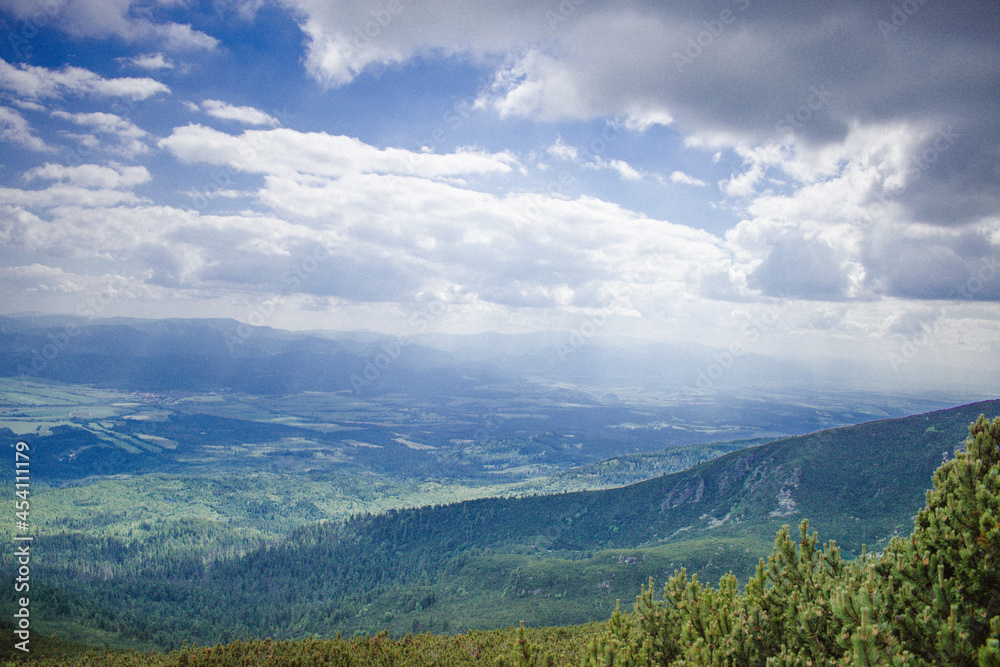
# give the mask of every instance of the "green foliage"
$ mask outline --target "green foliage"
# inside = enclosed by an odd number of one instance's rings
[[[964,449],[937,469],[925,508],[918,513],[911,537],[893,540],[883,555],[843,561],[835,542],[818,549],[818,533],[809,534],[807,520],[801,523],[798,544],[791,539],[787,526],[779,531],[770,557],[761,563],[741,594],[734,575],[723,576],[717,587],[705,586],[681,569],[666,582],[661,599],[653,599],[652,584],[643,588],[631,615],[617,609],[601,635],[594,638],[580,664],[588,667],[658,665],[733,665],[769,667],[783,665],[962,665],[986,667],[1000,663],[1000,416],[991,422],[982,416],[971,427]],[[527,659],[535,658],[531,650],[521,647]]]
[[[909,538],[896,540],[890,545],[878,569],[885,591],[886,627],[913,654],[926,662],[962,665],[976,665],[981,651],[987,661],[998,637],[997,626],[1000,622],[1000,447],[1000,418],[989,421],[981,417],[972,427],[963,451],[940,467],[934,477],[934,488],[928,492],[926,506],[917,516],[913,533]]]
[[[803,521],[798,547],[790,538],[787,526],[779,532],[770,559],[760,562],[755,576],[751,578],[741,595],[736,577],[731,574],[722,577],[717,588],[702,585],[695,576],[689,577],[684,569],[676,573],[666,582],[661,601],[653,598],[652,579],[638,598],[633,614],[627,617],[619,612],[612,618],[605,636],[596,642],[591,655],[592,664],[632,665],[711,665],[718,664],[765,665],[770,657],[780,656],[822,658],[837,654],[842,623],[831,611],[834,588],[843,582],[848,568],[831,542],[823,551],[816,548],[818,535],[808,535],[808,523]]]
[[[698,464],[738,450],[768,442],[774,439],[761,438],[672,447],[656,452],[627,454],[591,464],[576,467],[549,478],[528,485],[524,488],[544,493],[609,488],[631,484],[662,475],[688,469]]]
[[[309,638],[292,641],[275,641],[271,639],[240,641],[201,647],[186,645],[170,653],[116,652],[91,649],[77,645],[38,638],[32,640],[32,652],[26,655],[0,652],[0,664],[7,666],[27,663],[47,667],[211,667],[235,665],[265,665],[279,667],[480,667],[484,665],[531,667],[579,661],[584,653],[583,648],[598,629],[597,624],[587,626],[509,629],[471,632],[457,635],[411,634],[393,640],[385,632],[349,638]]]

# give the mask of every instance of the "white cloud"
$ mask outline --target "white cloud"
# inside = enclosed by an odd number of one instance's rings
[[[47,111],[46,107],[38,103],[19,99],[11,100],[12,104],[20,109],[28,111],[44,112]]]
[[[88,127],[103,133],[121,135],[130,138],[141,138],[149,135],[136,126],[132,122],[117,115],[103,112],[81,113],[72,113],[61,111],[54,111],[51,116]]]
[[[127,62],[139,68],[151,70],[170,69],[174,69],[174,64],[171,59],[159,51],[158,53],[139,55],[127,60]]]
[[[33,135],[28,121],[14,109],[0,106],[0,141],[4,141],[18,144],[35,151],[42,152],[50,152],[54,150],[41,139]]]
[[[421,153],[395,148],[378,149],[355,138],[318,132],[304,133],[288,129],[248,130],[238,137],[203,126],[192,124],[174,129],[171,135],[157,142],[160,147],[168,150],[182,161],[229,165],[235,169],[251,173],[291,175],[298,174],[335,177],[351,173],[411,174],[424,177],[437,177],[510,172],[518,161],[509,153],[488,153],[478,150],[462,149],[450,154]]]
[[[264,125],[277,126],[281,124],[277,119],[268,114],[248,106],[236,106],[217,100],[203,100],[201,107],[207,115],[226,120],[233,120],[248,125]]]
[[[14,188],[0,188],[0,198],[12,205],[28,208],[37,208],[41,209],[64,206],[88,208],[100,208],[116,206],[120,204],[137,204],[143,200],[132,193],[115,189],[95,189],[71,185],[53,185],[41,190],[26,190]]]
[[[44,250],[47,244],[43,239],[53,228],[51,223],[28,211],[33,210],[55,217],[81,215],[80,211],[90,209],[105,210],[111,207],[140,205],[147,202],[127,189],[149,182],[152,174],[143,166],[126,166],[114,162],[107,166],[88,164],[72,166],[46,163],[23,173],[25,182],[50,181],[45,187],[38,189],[0,188],[0,198],[9,205],[5,210],[4,216],[8,225],[8,236],[12,239],[17,238],[19,243],[31,245],[35,249]],[[89,232],[99,238],[99,226]],[[68,251],[60,241],[61,255]],[[90,243],[82,243],[79,248],[87,247]]]
[[[1000,300],[1000,220],[989,218],[945,227],[913,220],[893,194],[921,184],[926,175],[913,166],[928,138],[934,136],[934,127],[899,121],[878,126],[855,125],[842,142],[816,145],[794,141],[787,145],[737,145],[734,150],[744,158],[746,171],[719,185],[731,196],[746,198],[745,210],[749,217],[725,234],[731,260],[699,276],[703,292],[724,298],[789,297],[828,300],[868,300],[888,298]],[[787,182],[783,193],[759,187],[770,174],[781,174]]]
[[[336,32],[329,32],[322,20],[311,17],[300,25],[309,40],[306,66],[311,75],[325,85],[334,87],[344,85],[351,81],[366,68],[374,64],[383,64],[398,63],[406,60],[407,54],[393,50],[376,46],[369,46],[370,42],[363,39],[363,32],[360,38]]]
[[[492,107],[503,117],[528,117],[546,121],[589,118],[599,114],[588,101],[574,81],[572,73],[565,68],[562,62],[534,48],[508,68],[498,71],[490,90],[476,101],[477,108]]]
[[[106,78],[86,69],[66,65],[61,70],[56,70],[20,63],[15,66],[0,59],[0,87],[23,97],[31,99],[58,98],[67,95],[90,95],[102,97],[122,97],[137,101],[162,93],[171,92],[167,86],[153,79],[128,77],[114,78]]]
[[[238,16],[244,20],[251,21],[255,18],[257,12],[264,5],[264,0],[235,0],[230,4],[235,6]]]
[[[764,167],[760,164],[755,162],[747,171],[724,180],[719,183],[719,188],[731,197],[747,197],[755,193],[757,184],[761,181],[764,175]]]
[[[654,93],[635,95],[645,81],[662,75],[662,71],[670,55],[665,45],[676,30],[656,13],[589,3],[573,3],[569,20],[563,21],[564,8],[529,2],[492,3],[464,0],[443,4],[421,0],[395,1],[371,7],[354,3],[329,3],[318,0],[291,0],[301,16],[300,25],[308,38],[307,70],[325,85],[342,86],[370,68],[402,63],[423,54],[461,55],[492,63],[499,57],[514,61],[498,71],[493,85],[479,101],[479,107],[492,106],[503,116],[525,116],[544,119],[583,118],[604,115],[619,118],[626,128],[641,132],[656,124],[669,124],[674,120],[669,108]],[[616,90],[604,91],[590,86],[592,78],[601,78],[601,85]],[[553,27],[552,12],[559,15],[558,27]]]
[[[185,161],[227,165],[244,172],[265,174],[264,187],[255,195],[258,206],[269,213],[212,216],[147,204],[122,189],[147,181],[148,171],[119,165],[70,167],[48,164],[29,172],[26,179],[56,181],[41,191],[9,189],[0,193],[4,200],[41,216],[32,226],[30,246],[38,252],[129,263],[147,267],[147,283],[211,294],[233,289],[278,290],[292,260],[319,245],[328,259],[297,288],[301,292],[362,303],[406,303],[441,294],[462,309],[520,308],[597,309],[633,313],[654,303],[682,297],[696,262],[726,257],[718,239],[704,232],[647,217],[589,196],[573,200],[555,196],[528,194],[501,195],[459,187],[442,176],[508,173],[516,162],[510,155],[463,151],[442,155],[376,148],[351,138],[279,129],[251,131],[235,136],[195,125],[176,129],[161,145]]]
[[[620,177],[624,180],[640,180],[644,177],[641,173],[632,167],[625,161],[617,159],[612,159],[607,163],[610,167],[619,173]]]
[[[707,186],[707,183],[701,180],[691,176],[681,171],[676,170],[672,172],[670,179],[672,183],[679,184],[703,187]]]
[[[306,0],[292,0],[309,40],[308,69],[319,81],[343,86],[368,69],[422,57],[461,54],[494,68],[493,83],[480,94],[475,107],[493,109],[501,116],[545,121],[611,119],[630,131],[644,132],[654,125],[671,125],[686,139],[725,150],[795,142],[816,147],[842,147],[856,131],[907,123],[913,126],[941,125],[949,135],[960,137],[942,158],[926,165],[921,185],[894,194],[914,215],[945,224],[996,214],[1000,204],[994,177],[998,150],[996,105],[979,91],[991,89],[1000,74],[1000,50],[986,26],[996,22],[990,7],[968,3],[948,13],[927,12],[887,40],[871,27],[887,17],[883,7],[857,1],[805,7],[793,12],[778,6],[739,1],[725,8],[726,14],[691,4],[634,3],[625,8],[609,3],[531,4],[463,0],[445,5],[418,0],[374,6]],[[765,180],[766,164],[758,161],[720,184],[731,197],[751,198]],[[839,54],[855,53],[851,68],[843,67]]]
[[[987,10],[963,6],[950,24],[929,13],[888,42],[870,28],[884,12],[859,2],[790,11],[753,3],[734,3],[726,20],[701,35],[720,15],[691,5],[649,5],[563,4],[554,23],[531,12],[552,12],[552,6],[491,5],[481,17],[474,13],[486,4],[466,1],[451,4],[448,17],[430,3],[402,3],[379,21],[378,10],[320,6],[318,2],[298,0],[311,43],[309,70],[330,85],[343,85],[371,66],[402,62],[427,53],[501,54],[506,58],[476,102],[477,109],[493,109],[501,116],[545,121],[609,119],[628,130],[642,133],[654,125],[671,125],[691,148],[711,149],[719,163],[724,153],[741,157],[744,165],[717,184],[728,200],[720,205],[742,211],[748,219],[726,236],[727,256],[692,270],[692,279],[704,292],[721,298],[756,299],[794,291],[801,299],[879,299],[901,294],[923,299],[976,272],[971,252],[961,253],[950,239],[933,236],[902,244],[914,224],[926,221],[962,227],[985,225],[987,230],[962,236],[983,257],[995,257],[998,228],[994,222],[1000,203],[995,186],[997,143],[995,105],[976,91],[990,89],[1000,72],[1000,52],[988,32],[954,28],[990,23]],[[626,180],[644,175],[623,160],[605,158],[581,166],[614,169]],[[914,261],[893,261],[891,245],[877,241],[887,232]],[[579,155],[559,141],[546,152],[558,160],[579,160]],[[669,177],[673,183],[706,187],[705,181],[679,171]],[[680,72],[674,57],[692,43],[698,45]],[[858,63],[845,70],[834,54],[858,53]],[[919,275],[921,263],[938,268],[944,282]],[[938,39],[943,30],[949,34],[946,49]],[[932,145],[936,141],[948,147],[943,153]],[[508,19],[523,14],[516,28]]]
[[[579,155],[579,151],[575,147],[568,145],[563,142],[561,137],[558,137],[556,143],[547,148],[547,153],[559,159],[569,161],[574,161],[578,159]]]
[[[487,3],[469,0],[441,3],[424,0],[390,0],[372,5],[360,3],[330,3],[323,0],[290,0],[288,4],[294,8],[301,27],[307,38],[306,68],[318,81],[330,86],[344,86],[366,69],[405,62],[416,55],[431,53],[447,55],[461,54],[477,58],[508,53],[510,49],[551,35],[551,28],[545,17],[547,7],[525,0],[503,3]]]
[[[103,112],[79,113],[70,113],[62,111],[54,111],[51,116],[89,128],[96,132],[114,137],[115,145],[109,148],[114,152],[130,157],[149,151],[149,147],[146,142],[150,134],[136,126],[132,122],[117,115]],[[95,147],[100,143],[86,138],[93,135],[83,135],[82,141],[90,147]]]
[[[365,174],[309,183],[288,177],[270,176],[260,194],[261,202],[284,219],[293,220],[326,233],[337,233],[345,253],[361,257],[400,279],[390,293],[403,300],[443,279],[467,299],[519,307],[564,306],[611,307],[615,300],[609,294],[613,285],[629,285],[620,298],[631,300],[649,292],[664,291],[675,296],[683,291],[691,266],[701,258],[723,256],[713,236],[678,225],[648,219],[617,206],[591,198],[568,200],[540,195],[512,195],[503,198],[421,178]],[[652,256],[656,261],[646,270],[648,286],[640,288],[628,284]]]
[[[870,289],[875,293],[920,300],[939,299],[953,301],[971,301],[1000,300],[1000,245],[989,239],[1000,231],[1000,224],[993,221],[981,225],[948,229],[933,225],[908,225],[885,223],[874,228],[863,237],[860,255],[868,272],[867,281]]]
[[[30,265],[6,267],[0,268],[0,280],[8,290],[13,288],[29,292],[50,292],[77,293],[83,290],[80,284],[60,268],[35,263]]]
[[[492,84],[480,99],[480,105],[495,108],[501,116],[525,117],[545,120],[586,119],[597,117],[615,118],[623,128],[642,133],[654,125],[672,125],[676,119],[669,100],[661,91],[671,77],[668,70],[669,44],[679,31],[676,21],[664,20],[656,11],[595,5],[559,30],[555,49],[538,46],[524,50],[512,63],[497,70]]]
[[[34,168],[25,173],[25,180],[29,182],[36,179],[52,180],[84,188],[94,188],[119,189],[132,187],[151,181],[151,175],[145,166],[133,166],[129,167],[121,165],[103,166],[92,164],[73,166],[46,163],[42,166]]]
[[[140,278],[122,275],[116,272],[98,273],[75,273],[56,267],[35,263],[25,265],[0,268],[0,297],[10,308],[12,312],[47,312],[62,313],[84,317],[98,317],[129,313],[140,316],[145,306],[165,299],[162,292],[143,284]],[[189,301],[185,306],[192,307]]]
[[[189,25],[169,22],[155,22],[145,17],[150,15],[149,7],[135,0],[117,0],[113,3],[102,0],[53,0],[42,4],[29,0],[4,0],[0,4],[6,12],[22,20],[58,28],[74,36],[103,39],[116,37],[128,42],[155,42],[170,50],[209,50],[217,47],[217,40],[203,32],[195,30]],[[158,2],[162,5],[177,4],[170,2]]]
[[[617,159],[606,160],[598,156],[594,156],[590,161],[582,164],[582,168],[593,170],[608,169],[617,172],[619,176],[622,180],[642,180],[645,176],[645,174],[636,169],[623,160]]]
[[[664,108],[653,108],[646,110],[635,110],[627,112],[621,120],[621,124],[628,130],[641,133],[656,125],[666,126],[673,123],[673,118]]]
[[[338,269],[317,282],[319,293],[359,300],[405,300],[441,285],[470,303],[482,301],[514,307],[606,307],[600,296],[650,247],[668,248],[670,271],[658,271],[658,288],[676,296],[687,294],[745,301],[778,297],[808,300],[863,300],[904,291],[902,279],[878,270],[871,226],[883,225],[879,202],[870,202],[871,187],[897,174],[900,154],[880,148],[873,134],[861,128],[839,152],[828,147],[819,153],[803,146],[738,147],[749,168],[727,186],[730,194],[740,192],[750,217],[721,238],[659,221],[649,221],[629,211],[592,198],[570,200],[542,195],[495,196],[456,185],[450,177],[511,172],[512,155],[465,151],[442,155],[376,148],[353,138],[285,129],[249,130],[236,136],[195,124],[177,128],[159,144],[184,162],[226,165],[239,172],[265,174],[265,185],[255,196],[260,205],[302,231],[337,245]],[[200,280],[260,280],[263,259],[246,249],[237,264],[218,259],[216,267],[167,272]],[[758,192],[756,186],[764,177],[765,166],[792,182],[789,193]],[[584,165],[616,170],[625,178],[643,175],[623,161],[600,160]],[[224,251],[213,245],[214,251],[190,252],[187,261]],[[893,131],[881,131],[885,147],[896,146]],[[573,156],[558,140],[549,154]],[[679,172],[671,180],[685,183],[696,180]],[[866,145],[867,154],[854,155],[854,143]],[[516,267],[505,258],[519,257]]]
[[[28,245],[35,231],[45,224],[38,216],[20,207],[2,203],[0,207],[0,240],[4,245],[23,246]]]
[[[790,298],[803,298],[829,300],[840,300],[847,297],[851,282],[845,270],[844,260],[831,245],[817,239],[807,239],[795,234],[777,239],[762,263],[748,277],[748,285],[767,294]]]

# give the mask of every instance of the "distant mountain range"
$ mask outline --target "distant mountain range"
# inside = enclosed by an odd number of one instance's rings
[[[116,319],[97,322],[60,318],[0,318],[0,374],[7,376],[29,376],[134,391],[234,391],[263,394],[277,394],[311,390],[337,391],[351,388],[348,369],[362,369],[365,361],[336,342],[262,327],[251,328],[231,320],[140,320]]]
[[[806,361],[779,360],[747,352],[734,357],[730,352],[692,344],[683,345],[584,338],[565,332],[458,335],[430,334],[391,336],[366,332],[291,332],[224,319],[92,319],[64,316],[0,317],[0,376],[25,376],[139,391],[238,391],[263,394],[346,390],[374,395],[402,391],[418,393],[464,391],[477,384],[532,381],[575,385],[602,399],[618,390],[631,400],[660,400],[654,394],[667,392],[694,400],[719,391],[789,388],[882,392],[909,386],[917,393],[918,384],[908,383],[910,368],[875,368],[822,357]],[[972,378],[964,387],[919,384],[919,391],[925,395],[983,397],[996,383]],[[933,376],[933,368],[920,366],[921,376]]]

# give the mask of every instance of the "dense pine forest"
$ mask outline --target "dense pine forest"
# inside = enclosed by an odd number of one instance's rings
[[[1000,514],[1000,417],[991,421],[981,416],[960,448],[937,468],[924,508],[918,512],[909,537],[894,537],[880,554],[863,552],[855,559],[844,559],[834,540],[820,547],[820,536],[803,519],[796,537],[786,525],[779,530],[769,558],[761,560],[745,585],[731,572],[708,586],[682,568],[674,573],[659,594],[652,579],[641,589],[632,612],[616,609],[607,623],[559,628],[469,632],[465,634],[411,634],[393,639],[384,633],[358,637],[288,641],[258,640],[232,642],[204,648],[186,647],[169,654],[89,653],[65,644],[44,642],[31,657],[39,664],[112,665],[208,665],[253,664],[298,665],[451,665],[488,663],[518,665],[776,665],[825,664],[1000,665]],[[309,597],[308,578],[297,595]],[[268,595],[266,586],[247,595]],[[240,614],[242,600],[227,613]],[[414,600],[414,604],[433,604],[433,600]],[[348,558],[330,553],[333,562]],[[254,573],[265,582],[267,572]],[[349,576],[340,585],[351,587]]]

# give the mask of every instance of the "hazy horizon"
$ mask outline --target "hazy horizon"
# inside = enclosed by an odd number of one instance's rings
[[[421,333],[399,336],[366,330],[256,328],[227,318],[144,318],[122,317],[94,319],[48,314],[0,315],[0,318],[32,324],[1,328],[5,334],[21,331],[38,337],[34,346],[24,338],[11,351],[30,378],[62,356],[101,350],[105,332],[84,333],[87,325],[124,325],[157,334],[170,351],[177,347],[171,336],[191,337],[187,324],[214,323],[199,335],[205,348],[191,354],[236,354],[269,349],[264,341],[315,337],[344,345],[355,358],[341,369],[342,377],[363,385],[364,394],[378,387],[385,372],[393,373],[393,367],[449,371],[470,365],[488,374],[480,382],[513,388],[516,380],[527,390],[533,385],[575,387],[601,401],[617,391],[624,402],[679,406],[690,401],[714,403],[716,394],[752,396],[756,392],[793,397],[804,406],[814,401],[867,403],[883,397],[886,405],[905,404],[947,407],[997,397],[993,378],[965,369],[928,364],[903,364],[886,374],[881,364],[826,356],[778,357],[746,349],[734,355],[733,350],[692,342],[666,342],[583,335],[572,331],[540,331],[524,333],[483,332],[473,334]],[[145,324],[170,321],[178,327],[146,329]],[[502,376],[488,380],[489,367],[502,372]],[[114,347],[107,347],[101,354],[114,354]]]

